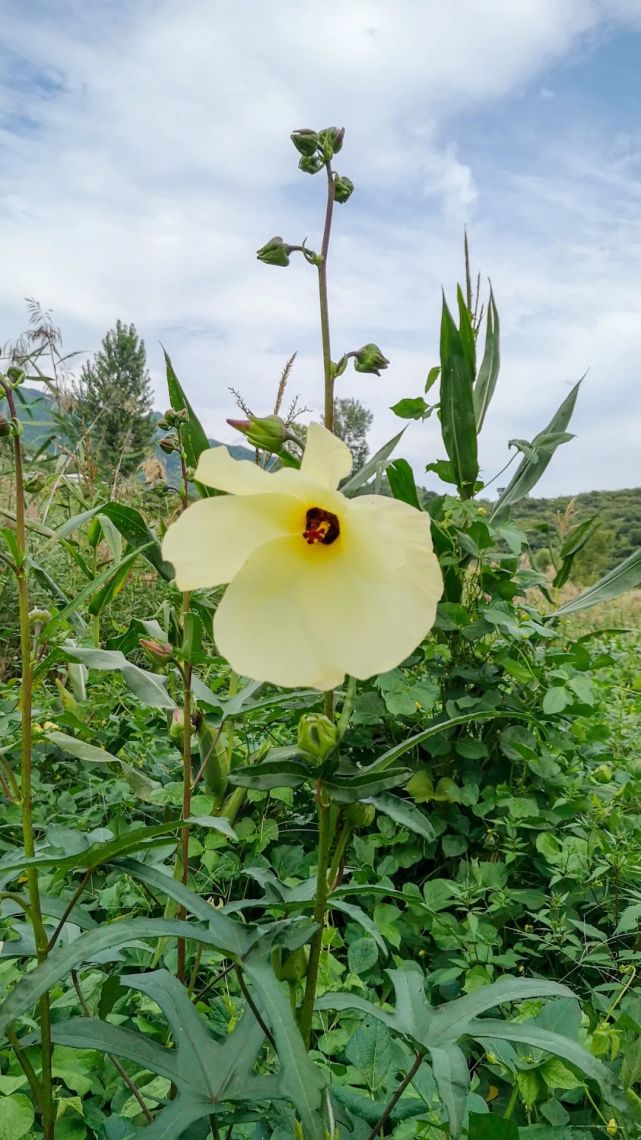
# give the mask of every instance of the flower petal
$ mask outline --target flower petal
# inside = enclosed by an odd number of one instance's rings
[[[233,458],[227,448],[223,445],[203,451],[200,455],[194,477],[196,481],[221,491],[238,495],[249,495],[282,493],[304,497],[305,492],[301,486],[300,472],[293,468],[286,468],[273,472],[268,471],[249,460],[241,460]]]
[[[287,687],[305,686],[325,690],[340,684],[345,670],[327,661],[315,638],[316,622],[312,620],[317,601],[314,595],[316,576],[309,567],[331,560],[332,547],[309,546],[296,537],[279,539],[263,546],[250,557],[226,590],[214,618],[214,635],[219,652],[224,655],[238,674]]]
[[[210,587],[229,582],[238,572],[249,556],[261,545],[281,536],[294,534],[300,536],[305,524],[305,514],[298,500],[289,496],[275,494],[224,496],[202,499],[190,505],[167,530],[162,546],[163,556],[175,566],[176,584],[182,591]]]
[[[306,446],[301,464],[301,473],[307,479],[323,487],[333,489],[337,487],[340,481],[350,473],[352,468],[352,455],[346,444],[320,424],[312,423],[308,426]]]

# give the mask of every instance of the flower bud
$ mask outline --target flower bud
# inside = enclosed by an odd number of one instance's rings
[[[46,475],[43,472],[35,470],[28,473],[25,478],[24,483],[25,490],[30,493],[36,493],[43,489],[46,483],[47,479]]]
[[[305,977],[307,973],[309,954],[309,947],[303,946],[288,955],[278,968],[277,975],[280,981],[296,982],[300,981]]]
[[[303,172],[313,175],[317,173],[323,168],[324,164],[323,158],[319,155],[311,155],[309,156],[303,155],[299,161],[299,169]]]
[[[176,743],[180,743],[182,741],[184,730],[184,713],[182,709],[177,708],[172,711],[172,715],[169,730],[170,739]]]
[[[12,436],[13,432],[12,425],[4,416],[0,416],[0,438],[7,438]]]
[[[25,371],[21,368],[14,366],[12,366],[7,369],[6,378],[10,381],[11,387],[15,389],[21,385],[26,378]]]
[[[354,183],[346,176],[335,175],[334,180],[334,194],[336,202],[343,204],[348,201],[354,190]]]
[[[292,132],[290,137],[297,151],[303,156],[311,157],[315,154],[319,144],[319,140],[317,132],[307,129],[300,129]]]
[[[262,263],[284,267],[289,266],[289,256],[293,248],[285,243],[282,237],[277,235],[271,239],[262,247],[257,252],[257,257]]]
[[[304,714],[300,719],[298,725],[298,747],[309,758],[315,761],[315,765],[320,767],[337,745],[338,741],[337,729],[330,719],[323,714],[318,713]]]
[[[370,804],[362,802],[357,802],[345,806],[344,815],[346,822],[350,823],[353,828],[361,828],[370,826],[375,817],[376,811],[374,804]]]
[[[345,129],[341,128],[330,127],[319,132],[319,145],[326,161],[328,161],[342,149]]]
[[[189,422],[189,414],[186,408],[182,409],[169,409],[164,413],[163,418],[158,425],[164,430],[170,429]]]
[[[171,645],[167,642],[162,642],[152,639],[141,638],[139,641],[140,646],[151,656],[154,661],[163,662],[169,659],[172,655],[173,650]]]
[[[32,626],[42,626],[51,621],[52,616],[50,611],[46,609],[34,608],[28,613],[29,623]]]
[[[606,1132],[611,1136],[616,1136],[618,1132],[618,1124],[615,1118],[611,1118],[608,1122],[606,1126]]]
[[[362,373],[375,374],[380,376],[380,371],[386,369],[389,363],[389,359],[385,358],[379,347],[372,342],[361,347],[360,349],[353,353],[355,370]]]
[[[254,447],[268,451],[276,451],[280,449],[287,438],[287,430],[284,422],[278,415],[271,415],[262,418],[253,416],[248,420],[227,420],[228,424],[245,435],[248,440]]]
[[[173,436],[166,436],[159,441],[158,445],[163,452],[170,455],[171,453],[179,450],[179,445],[177,439]]]

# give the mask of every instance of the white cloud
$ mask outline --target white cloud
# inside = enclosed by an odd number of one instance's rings
[[[619,0],[463,0],[447,5],[434,0],[282,1],[278,4],[156,0],[85,5],[80,0],[19,6],[0,0],[5,82],[0,81],[0,137],[4,153],[0,216],[4,231],[0,305],[2,340],[20,331],[24,294],[53,307],[69,347],[92,348],[117,317],[134,321],[147,340],[160,406],[165,403],[157,341],[162,338],[210,431],[228,439],[229,385],[240,387],[258,412],[268,409],[285,358],[300,350],[292,384],[318,412],[322,404],[314,273],[301,263],[286,272],[256,264],[254,249],[275,232],[316,243],[322,209],[322,181],[299,175],[288,135],[293,126],[345,123],[349,134],[338,166],[356,181],[357,194],[338,214],[331,252],[335,351],[379,340],[393,365],[380,380],[347,374],[342,384],[376,410],[375,445],[399,428],[388,406],[403,395],[417,393],[437,350],[439,287],[460,277],[462,223],[470,223],[474,255],[494,280],[505,332],[503,380],[490,418],[483,453],[489,472],[502,460],[506,438],[535,433],[563,396],[566,383],[592,367],[584,398],[582,439],[564,450],[544,486],[550,489],[634,481],[635,448],[595,446],[595,439],[641,415],[641,409],[608,411],[608,398],[629,399],[632,380],[641,366],[633,303],[641,288],[638,170],[639,140],[597,125],[584,138],[585,122],[559,120],[561,97],[548,71],[618,22],[636,26],[641,5]],[[514,100],[513,128],[520,140],[519,102],[530,84],[556,96],[539,104],[550,117],[548,133],[534,137],[523,159],[501,138],[484,137],[486,111]],[[435,423],[406,432],[406,452],[419,469],[439,447]],[[477,126],[479,139],[472,148],[459,140],[459,128]]]

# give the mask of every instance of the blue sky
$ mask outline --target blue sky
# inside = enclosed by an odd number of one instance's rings
[[[355,395],[376,412],[371,445],[383,443],[400,425],[388,408],[403,395],[416,395],[437,355],[440,288],[451,296],[462,271],[462,232],[467,224],[474,265],[493,281],[504,333],[502,378],[484,430],[480,456],[488,480],[504,462],[510,437],[531,437],[544,425],[573,382],[589,368],[575,419],[576,439],[560,450],[540,486],[548,494],[641,485],[641,0],[279,0],[279,4],[224,0],[57,0],[0,0],[0,221],[3,253],[0,280],[0,342],[16,337],[26,322],[26,295],[53,309],[69,350],[93,351],[116,318],[134,322],[145,339],[159,408],[166,406],[159,343],[164,343],[209,432],[232,442],[225,418],[235,413],[228,387],[239,388],[256,413],[269,412],[282,365],[294,349],[299,352],[290,388],[318,415],[323,404],[314,273],[300,261],[286,271],[258,265],[254,250],[274,233],[318,245],[323,209],[322,179],[300,175],[288,136],[293,127],[344,124],[348,135],[337,167],[357,184],[353,199],[337,211],[331,270],[334,355],[375,339],[392,362],[380,379],[346,373],[339,394]],[[442,452],[435,423],[409,427],[402,447],[418,473]]]

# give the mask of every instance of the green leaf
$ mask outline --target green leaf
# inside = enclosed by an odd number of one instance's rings
[[[74,868],[94,868],[105,864],[128,852],[145,850],[166,842],[166,836],[183,825],[181,820],[176,820],[156,825],[137,828],[107,842],[91,844],[84,850],[65,856],[59,854],[53,855],[37,854],[31,857],[13,854],[0,860],[0,874],[4,876],[11,872],[18,872],[27,867],[34,866],[41,868],[53,867],[69,869]]]
[[[414,398],[403,398],[390,408],[399,418],[415,420],[419,420],[423,418],[428,410],[429,406],[422,396]]]
[[[378,960],[378,952],[377,945],[373,937],[363,937],[351,943],[348,948],[348,965],[351,972],[359,976],[377,964]]]
[[[468,1129],[468,1140],[519,1140],[519,1129],[514,1122],[490,1113],[482,1114],[470,1113]]]
[[[119,671],[127,685],[143,704],[151,707],[163,709],[172,709],[177,706],[166,690],[166,680],[163,676],[146,671],[129,662],[120,650],[106,650],[78,647],[66,644],[63,648],[66,656],[83,663],[87,668],[108,671]]]
[[[440,720],[435,722],[427,728],[403,741],[389,749],[363,771],[371,773],[383,771],[403,755],[432,737],[440,735],[455,727],[467,724],[481,722],[485,720],[506,718],[515,719],[523,719],[532,723],[535,719],[528,714],[518,712],[514,710],[504,711],[495,709],[487,710],[481,709],[473,713]]]
[[[236,769],[229,774],[229,780],[232,784],[264,791],[284,787],[298,787],[313,776],[313,772],[308,763],[302,759],[284,757],[271,760],[268,758],[255,765],[244,766]],[[300,756],[299,750],[295,749],[283,749],[282,751],[292,752],[296,756]]]
[[[353,921],[359,924],[369,935],[382,955],[383,959],[387,959],[388,955],[387,945],[378,928],[377,924],[359,907],[347,901],[332,894],[329,899],[328,906],[344,913]],[[371,939],[362,939],[361,942],[369,942]]]
[[[378,811],[386,815],[397,823],[430,842],[436,839],[436,834],[426,814],[410,801],[388,794],[379,794],[369,798],[367,802],[373,803]]]
[[[469,1093],[471,1080],[466,1057],[460,1048],[454,1044],[430,1049],[431,1065],[439,1096],[448,1114],[450,1136],[457,1137],[462,1128],[465,1115],[467,1098]]]
[[[113,763],[120,764],[119,758],[99,747],[95,746],[64,733],[57,731],[48,731],[44,736],[66,753],[87,763],[96,764]]]
[[[400,458],[394,461],[386,468],[386,472],[393,497],[419,509],[422,510],[412,469],[405,459]]]
[[[99,589],[107,583],[117,574],[122,573],[125,569],[129,569],[135,560],[147,548],[142,546],[127,555],[119,562],[109,566],[83,587],[72,601],[60,611],[47,623],[42,632],[42,640],[50,640],[53,632],[61,623],[71,618],[80,607]]]
[[[482,1042],[489,1037],[504,1041],[514,1041],[536,1048],[560,1058],[577,1069],[591,1079],[595,1080],[607,1102],[617,1106],[625,1104],[624,1098],[615,1087],[612,1074],[608,1068],[579,1045],[566,1036],[546,1030],[528,1021],[517,1023],[486,1018],[467,1022],[466,1030],[468,1035]]]
[[[487,311],[484,355],[478,373],[474,388],[474,403],[477,433],[481,431],[487,410],[493,396],[497,381],[500,367],[500,336],[499,317],[491,287]]]
[[[619,596],[630,590],[637,588],[641,582],[641,549],[632,553],[626,559],[597,582],[575,598],[559,607],[554,613],[550,615],[553,619],[582,611]]]
[[[564,686],[554,686],[546,691],[543,701],[543,712],[547,715],[552,715],[562,712],[572,701],[571,695]]]
[[[368,482],[372,477],[381,475],[386,466],[387,462],[403,435],[405,430],[403,429],[376,452],[374,456],[370,459],[348,480],[340,488],[341,492],[348,496],[353,494]]]
[[[188,467],[195,469],[200,455],[211,447],[210,441],[184,392],[175,372],[169,355],[163,347],[166,369],[166,377],[170,403],[173,410],[178,411],[187,410],[189,418],[187,424],[182,426],[181,435]],[[214,490],[198,483],[199,492],[204,496],[211,496],[218,493]]]
[[[17,1094],[7,1097],[0,1097],[0,1140],[19,1140],[30,1133],[34,1120],[34,1110],[30,1101],[25,1095]]]
[[[557,447],[567,438],[566,429],[573,413],[582,379],[573,388],[557,410],[547,427],[534,438],[531,446],[535,454],[530,458],[524,457],[510,482],[496,502],[490,521],[502,520],[512,505],[526,496],[538,482],[548,466]]]
[[[443,300],[440,347],[441,365],[440,410],[443,441],[450,461],[453,465],[458,489],[462,499],[468,499],[473,495],[478,474],[477,439],[473,394],[474,371],[470,369],[471,361],[464,328],[461,333],[456,327],[444,297]]]
[[[411,770],[400,768],[389,768],[385,775],[365,770],[350,774],[335,773],[331,778],[323,778],[323,786],[337,803],[352,803],[378,795],[392,787],[402,786],[411,776]]]
[[[360,1025],[350,1040],[346,1050],[347,1059],[359,1072],[370,1091],[375,1092],[383,1085],[393,1064],[392,1047],[392,1040],[389,1030],[378,1020],[369,1021],[365,1020]]]

